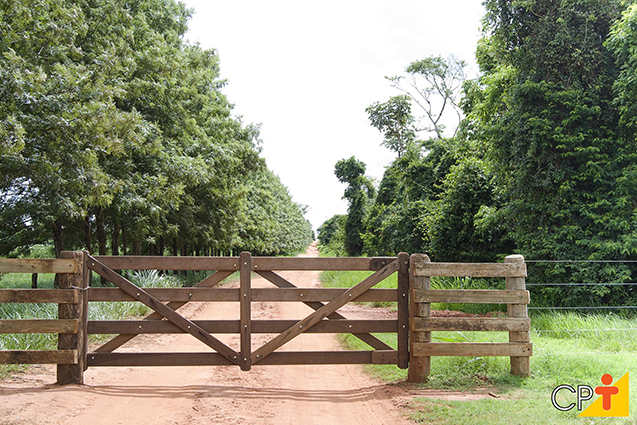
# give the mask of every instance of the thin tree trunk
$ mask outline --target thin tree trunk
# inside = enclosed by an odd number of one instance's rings
[[[91,237],[90,218],[88,214],[88,212],[84,219],[84,226],[85,246],[86,250],[90,253],[91,253]]]
[[[119,254],[119,240],[120,226],[119,224],[116,220],[113,226],[111,250],[113,256],[118,256]]]

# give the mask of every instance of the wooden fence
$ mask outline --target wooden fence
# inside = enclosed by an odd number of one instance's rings
[[[46,302],[59,304],[57,320],[0,320],[0,333],[58,333],[58,351],[0,351],[0,363],[57,364],[58,384],[82,383],[86,367],[106,366],[237,365],[246,371],[255,365],[316,364],[392,364],[409,369],[409,381],[422,381],[428,376],[431,355],[499,355],[511,357],[512,373],[528,376],[531,347],[529,340],[529,320],[526,314],[529,293],[524,290],[526,270],[522,256],[508,256],[506,264],[469,264],[431,263],[426,256],[419,254],[377,258],[289,258],[253,257],[247,252],[238,257],[171,257],[91,256],[83,252],[64,252],[59,260],[0,260],[0,273],[59,273],[59,289],[0,289],[0,303],[17,302]],[[187,333],[212,348],[210,352],[182,353],[127,353],[113,352],[138,334]],[[367,270],[375,273],[350,289],[299,288],[277,272],[287,270]],[[351,333],[373,348],[366,351],[311,352],[277,351],[281,346],[302,333]],[[215,272],[191,288],[141,288],[123,277],[117,270],[209,270]],[[429,317],[431,302],[484,302],[509,304],[508,318],[442,319]],[[429,284],[431,276],[481,276],[506,277],[507,291],[432,291]],[[142,320],[104,321],[88,321],[89,302],[138,301],[155,311]],[[431,332],[442,330],[485,330],[510,332],[510,344],[444,344],[431,342]],[[315,311],[302,320],[252,320],[251,308],[252,302],[303,302]],[[239,320],[190,320],[177,311],[189,302],[239,302]],[[397,320],[350,320],[336,311],[351,301],[362,302],[397,302]],[[119,334],[92,352],[88,351],[87,334]],[[236,351],[213,336],[227,333],[240,334],[240,349]],[[279,334],[253,352],[251,337],[253,333]],[[90,288],[92,271],[114,284],[116,288]],[[398,287],[394,289],[372,289],[375,285],[394,273],[398,275]],[[219,283],[237,271],[240,275],[239,288],[217,287]],[[256,273],[273,284],[274,288],[252,288],[251,273]],[[397,333],[397,349],[392,348],[372,333]]]
[[[511,358],[511,374],[522,376],[530,376],[530,367],[529,358],[532,354],[532,345],[530,341],[530,320],[527,314],[527,305],[530,301],[529,293],[525,288],[526,267],[523,256],[518,255],[508,256],[503,263],[432,263],[426,255],[413,254],[410,263],[411,275],[410,356],[409,381],[416,382],[426,380],[430,372],[430,360],[432,356],[506,356]],[[468,317],[462,318],[431,317],[431,303],[494,303],[507,304],[507,318]],[[506,290],[431,290],[431,280],[433,276],[466,277],[501,277],[506,279]],[[503,331],[509,333],[509,343],[440,343],[432,342],[432,331]]]

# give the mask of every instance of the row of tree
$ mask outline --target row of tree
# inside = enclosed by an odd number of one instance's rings
[[[505,0],[486,0],[483,36],[477,47],[477,60],[482,74],[476,79],[464,81],[464,64],[453,58],[428,58],[408,65],[405,76],[390,78],[391,83],[405,94],[367,108],[371,123],[385,135],[385,144],[399,155],[386,170],[375,198],[369,198],[360,226],[361,248],[346,243],[355,227],[337,216],[319,227],[319,241],[351,254],[386,255],[404,251],[428,253],[435,261],[492,261],[517,251],[528,259],[556,261],[572,260],[637,261],[637,130],[637,5],[629,6],[622,0],[593,0],[513,2]],[[631,263],[606,262],[585,264],[552,263],[534,264],[531,279],[542,282],[629,282],[637,273]],[[622,304],[637,300],[637,293],[632,286],[617,287],[595,286],[592,292],[597,301]],[[464,117],[452,134],[446,133],[441,118],[457,109]],[[538,297],[555,297],[554,289],[548,289]],[[417,140],[424,130],[429,131],[430,139]],[[591,296],[590,290],[577,299]]]
[[[215,254],[246,250],[262,255],[297,251],[313,240],[311,226],[303,216],[305,208],[295,204],[277,176],[270,172],[259,155],[258,126],[245,124],[232,114],[232,106],[221,91],[225,83],[219,76],[218,54],[184,41],[190,11],[175,0],[120,0],[106,1],[47,0],[33,1],[9,0],[0,3],[0,255],[13,255],[37,243],[53,241],[56,251],[84,248],[104,254]]]

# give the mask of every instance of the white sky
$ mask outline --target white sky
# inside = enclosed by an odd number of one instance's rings
[[[410,62],[434,55],[454,55],[468,62],[475,73],[474,54],[480,34],[480,24],[484,11],[481,0],[325,0],[321,1],[281,0],[181,0],[196,11],[189,24],[188,40],[219,51],[221,76],[229,81],[223,92],[235,106],[234,112],[246,123],[262,123],[263,156],[269,166],[289,189],[295,201],[309,206],[307,217],[315,229],[332,215],[347,213],[347,203],[341,199],[345,188],[334,176],[334,165],[338,160],[354,156],[367,164],[367,175],[380,181],[385,168],[395,157],[394,152],[380,146],[382,135],[369,124],[365,108],[377,101],[384,102],[397,93],[383,77],[399,75]]]

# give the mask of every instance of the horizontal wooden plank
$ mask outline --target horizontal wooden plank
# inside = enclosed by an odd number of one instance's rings
[[[434,343],[412,342],[412,356],[470,356],[474,357],[481,356],[498,356],[519,357],[532,356],[532,343]]]
[[[253,288],[251,292],[253,302],[291,302],[295,301],[304,302],[328,302],[348,290],[337,288]],[[143,288],[150,294],[162,301],[184,302],[197,301],[201,302],[214,301],[240,301],[239,288]],[[134,301],[134,298],[118,288],[89,288],[89,301]],[[388,302],[397,301],[397,289],[371,289],[357,298],[357,302]]]
[[[411,265],[414,276],[431,277],[437,276],[478,277],[527,277],[526,263],[446,263],[424,262],[415,262]]]
[[[88,334],[132,334],[171,333],[186,333],[170,322],[163,320],[135,320],[131,321],[88,321]],[[396,320],[330,320],[321,321],[305,333],[389,333],[397,332],[398,325]],[[240,333],[240,320],[195,320],[194,323],[212,334],[233,333]],[[299,321],[297,320],[251,320],[252,333],[264,333],[268,334],[281,333]]]
[[[78,264],[76,260],[68,259],[0,259],[0,273],[76,273],[78,269]]]
[[[435,290],[413,289],[412,296],[416,303],[475,303],[498,304],[528,304],[530,301],[529,291],[488,290]]]
[[[78,364],[78,354],[77,350],[57,350],[55,351],[0,351],[0,364]]]
[[[217,270],[239,270],[239,261],[238,257],[210,257],[166,256],[96,256],[93,257],[109,268],[116,270]]]
[[[0,303],[51,303],[74,304],[78,302],[78,290],[70,289],[0,289]]]
[[[355,271],[378,270],[397,258],[389,257],[381,259],[373,258],[320,257],[252,257],[252,264],[254,270],[309,270],[313,271],[334,270]],[[384,260],[385,264],[382,264]]]
[[[414,317],[411,322],[410,326],[412,331],[420,332],[433,331],[505,331],[509,332],[514,331],[530,331],[530,319],[514,318],[490,318],[478,317],[474,318],[470,317],[455,318],[435,317],[430,318]]]
[[[37,319],[35,320],[0,320],[0,334],[13,334],[36,333],[47,333],[70,334],[78,332],[79,323],[79,319],[59,319],[55,320],[43,319]]]
[[[230,361],[215,353],[190,352],[192,353],[89,353],[87,359],[89,367],[100,366],[196,366],[231,365]],[[327,364],[397,364],[397,351],[351,351],[323,352],[310,351],[298,352],[288,351],[272,353],[256,365],[295,365],[310,364],[314,365]]]

